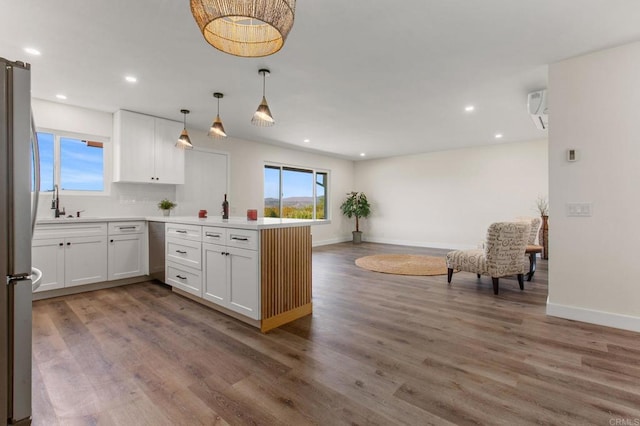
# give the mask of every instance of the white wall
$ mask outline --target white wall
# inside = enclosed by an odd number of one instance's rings
[[[539,215],[535,208],[536,197],[548,194],[548,149],[546,140],[503,144],[366,161],[356,163],[356,190],[365,192],[372,205],[373,215],[364,221],[362,227],[367,241],[441,248],[475,248],[485,237],[487,228],[490,223],[503,220],[513,220],[518,217]]]
[[[124,183],[111,183],[112,173],[112,149],[111,142],[113,126],[113,114],[36,99],[32,99],[32,106],[35,122],[38,129],[54,130],[73,133],[79,136],[98,136],[105,141],[105,185],[107,194],[93,196],[63,193],[60,196],[60,208],[64,207],[68,215],[84,209],[82,215],[87,217],[96,216],[148,216],[160,214],[157,205],[158,201],[165,197],[175,199],[175,185],[155,185]],[[41,194],[38,212],[38,217],[45,218],[50,218],[54,216],[54,211],[50,209],[52,196],[50,192]]]
[[[239,139],[229,138],[219,141],[208,138],[205,133],[189,128],[190,137],[195,146],[229,154],[230,168],[228,190],[232,216],[246,216],[246,209],[256,209],[262,214],[264,193],[263,170],[266,162],[327,170],[330,172],[330,192],[329,207],[331,220],[330,224],[314,226],[312,230],[314,245],[345,241],[350,239],[350,224],[341,214],[339,208],[344,194],[353,189],[354,175],[353,162],[323,155],[293,150]],[[79,194],[62,194],[60,199],[68,214],[82,209],[84,216],[158,215],[157,202],[165,197],[174,200],[181,198],[176,214],[198,214],[193,200],[185,200],[186,191],[177,191],[174,185],[111,183],[112,171],[112,152],[111,145],[113,118],[111,113],[91,110],[33,98],[32,103],[36,124],[39,129],[57,130],[87,136],[100,136],[105,142],[107,195],[91,196]],[[43,193],[41,197],[38,217],[54,217],[51,207],[51,193]],[[212,216],[217,214],[217,207],[199,206],[197,208],[207,208]],[[212,187],[220,182],[211,182]]]
[[[552,315],[640,331],[640,263],[638,259],[638,243],[640,239],[640,228],[636,225],[640,202],[640,100],[640,43],[636,43],[567,60],[550,66],[550,149],[549,153],[550,181],[550,225],[549,296],[547,312]],[[566,202],[592,202],[592,217],[566,217]],[[578,149],[578,161],[574,163],[565,162],[567,148]]]
[[[351,240],[350,224],[341,214],[339,207],[345,194],[353,189],[354,177],[354,163],[351,161],[308,152],[298,151],[260,143],[229,137],[223,140],[215,140],[207,137],[205,133],[189,130],[191,141],[196,146],[230,153],[230,165],[231,171],[229,187],[230,216],[246,216],[246,209],[257,209],[261,218],[263,214],[264,194],[264,164],[269,163],[276,163],[330,171],[330,191],[328,205],[331,223],[312,227],[313,245],[327,244]]]

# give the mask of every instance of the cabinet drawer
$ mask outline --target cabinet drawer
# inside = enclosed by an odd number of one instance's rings
[[[171,237],[200,242],[201,240],[202,227],[197,225],[188,225],[180,224],[166,223],[166,236]]]
[[[166,268],[166,283],[170,285],[197,296],[202,297],[202,286],[201,271],[179,265],[172,262],[168,262]]]
[[[80,236],[107,236],[107,222],[92,222],[90,223],[72,223],[50,224],[37,225],[33,236],[33,240],[53,238],[62,238]]]
[[[218,227],[203,227],[202,234],[202,241],[208,243],[214,244],[225,245],[227,237],[227,229]]]
[[[187,240],[183,240],[172,238],[167,238],[166,247],[166,260],[170,261],[199,270],[201,269],[201,243]]]
[[[258,244],[258,231],[238,229],[227,229],[227,246],[253,250],[257,250]]]
[[[139,234],[144,232],[145,226],[145,221],[130,221],[126,222],[108,222],[108,235],[133,234]]]

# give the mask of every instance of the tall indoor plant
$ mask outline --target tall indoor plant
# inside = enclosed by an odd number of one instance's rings
[[[356,230],[352,232],[353,236],[353,243],[361,243],[362,239],[362,233],[359,229],[359,219],[368,217],[371,212],[371,208],[366,196],[363,192],[357,192],[353,192],[347,193],[347,197],[341,206],[342,213],[349,218],[355,217],[356,223]]]

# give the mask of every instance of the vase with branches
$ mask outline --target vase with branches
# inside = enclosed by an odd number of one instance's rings
[[[536,206],[541,216],[542,222],[538,235],[538,241],[539,245],[543,247],[543,249],[541,257],[544,259],[548,259],[548,227],[549,207],[548,200],[546,196],[538,196],[536,202]]]

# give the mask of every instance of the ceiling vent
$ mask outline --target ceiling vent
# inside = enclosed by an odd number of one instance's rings
[[[545,130],[548,129],[548,118],[547,95],[547,89],[541,90],[529,93],[527,103],[528,107],[528,111],[537,128],[541,130]]]

